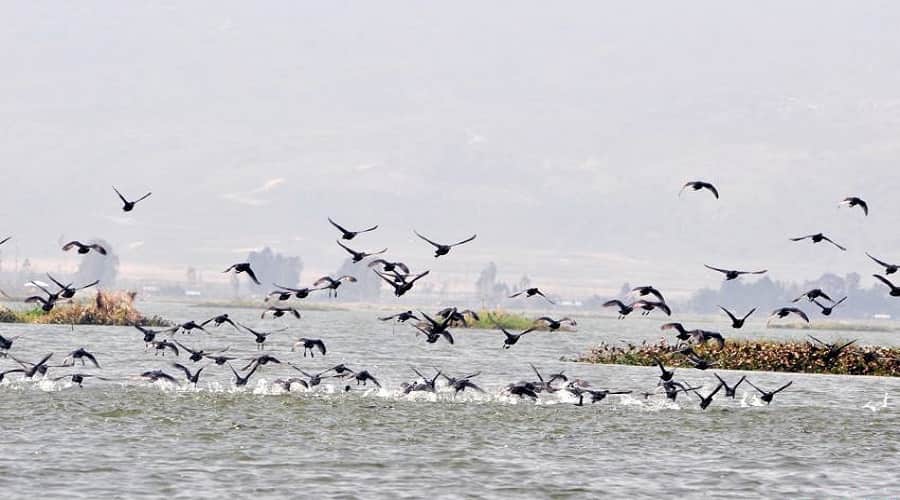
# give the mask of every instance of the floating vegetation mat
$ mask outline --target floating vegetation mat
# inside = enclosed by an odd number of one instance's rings
[[[93,300],[89,300],[59,303],[49,312],[43,311],[40,307],[23,311],[0,307],[0,322],[5,323],[64,324],[123,326],[137,325],[146,326],[171,326],[170,322],[158,316],[145,317],[137,310],[134,304],[135,293],[125,292],[111,292],[99,291]]]

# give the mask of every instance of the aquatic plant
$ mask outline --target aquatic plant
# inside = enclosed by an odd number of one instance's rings
[[[692,346],[693,350],[701,357],[715,363],[715,368],[731,370],[750,370],[784,372],[820,373],[852,375],[900,376],[900,348],[858,345],[854,343],[841,347],[849,342],[837,342],[831,346],[811,341],[799,342],[751,341],[739,340],[726,342],[722,349],[712,345]],[[620,346],[602,343],[574,360],[579,362],[649,366],[655,365],[655,359],[659,359],[669,367],[692,367],[691,363],[678,351],[685,346],[669,344],[664,338],[656,343],[627,343]]]
[[[0,322],[9,323],[66,324],[93,325],[128,326],[136,324],[144,326],[171,326],[170,322],[158,316],[145,317],[137,310],[134,304],[135,293],[131,292],[112,292],[98,291],[93,300],[82,300],[58,304],[52,311],[46,312],[38,308],[23,311],[6,308],[0,308]]]
[[[542,324],[535,324],[535,318],[519,313],[515,313],[499,309],[490,310],[484,309],[479,311],[478,310],[479,320],[467,320],[467,328],[478,329],[498,329],[498,325],[511,331],[521,331],[533,327],[537,330],[543,331],[548,330],[547,326]],[[574,331],[574,328],[564,325],[557,331]],[[461,323],[452,325],[456,328],[464,327]]]

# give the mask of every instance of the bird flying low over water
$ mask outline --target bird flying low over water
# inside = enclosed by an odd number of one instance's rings
[[[623,319],[631,313],[634,309],[632,305],[627,305],[623,302],[617,299],[613,299],[603,303],[602,306],[605,307],[618,307],[618,319]]]
[[[647,286],[639,286],[632,289],[631,291],[641,297],[645,297],[648,295],[652,295],[656,297],[660,302],[665,302],[665,299],[660,291],[654,287],[649,285]]]
[[[398,284],[396,279],[391,278],[381,273],[376,270],[375,273],[377,275],[394,289],[394,295],[399,298],[412,289],[416,281],[428,275],[431,271],[427,270],[411,279],[407,280],[404,276]]]
[[[306,298],[314,291],[321,290],[321,288],[310,287],[298,288],[292,288],[279,285],[276,283],[274,286],[286,292],[292,293],[295,298],[302,299]],[[273,292],[268,295],[274,294],[277,292]]]
[[[809,319],[806,313],[798,308],[790,307],[783,307],[775,310],[771,313],[770,318],[776,317],[779,318],[784,318],[790,315],[790,314],[794,314],[802,318],[805,322],[809,323]]]
[[[63,251],[68,251],[74,248],[77,248],[77,254],[86,254],[93,250],[102,255],[107,255],[107,250],[102,246],[96,243],[88,244],[81,243],[80,241],[74,240],[65,244],[62,248]]]
[[[741,318],[738,318],[728,310],[721,306],[718,307],[725,312],[732,321],[732,326],[734,329],[738,329],[742,328],[745,322],[756,310],[756,308],[751,309],[748,313]]]
[[[114,185],[113,188],[114,190],[123,203],[122,211],[127,212],[132,211],[137,203],[149,197],[153,193],[149,192],[135,200],[131,201],[126,198]]]
[[[834,300],[829,297],[824,291],[818,288],[814,288],[804,293],[791,302],[795,303],[805,298],[811,302],[818,298],[823,298],[834,304]]]
[[[67,284],[63,284],[57,280],[51,275],[47,273],[48,278],[61,289],[59,291],[59,296],[64,299],[68,299],[74,297],[77,291],[95,286],[99,284],[99,280],[95,280],[95,281],[79,287],[73,287],[71,283]]]
[[[693,391],[696,396],[700,399],[700,406],[701,410],[705,410],[709,406],[713,400],[714,396],[722,389],[723,385],[720,381],[720,384],[707,396],[703,396],[696,390]]]
[[[338,240],[335,242],[342,248],[352,255],[352,263],[357,263],[363,260],[368,257],[382,254],[387,252],[387,248],[371,253],[363,252],[359,252],[354,250],[343,244]]]
[[[891,281],[884,277],[873,273],[873,276],[884,284],[889,287],[890,291],[889,290],[889,295],[893,297],[900,297],[900,287],[895,286]]]
[[[405,275],[411,274],[408,266],[402,262],[391,262],[384,259],[374,259],[368,263],[368,267],[372,268],[377,266],[381,266],[382,272],[389,273],[401,273]]]
[[[335,278],[328,276],[321,277],[313,283],[314,288],[321,286],[323,290],[329,290],[329,296],[336,298],[338,289],[344,281],[353,283],[358,282],[356,278],[350,275],[345,275]]]
[[[821,314],[824,316],[830,316],[835,308],[845,301],[848,298],[845,296],[832,304],[831,306],[826,306],[821,303],[817,300],[813,299],[812,302],[818,306],[821,310]]]
[[[849,207],[854,207],[859,206],[867,217],[869,210],[867,202],[858,197],[851,196],[843,199],[839,204],[839,206],[845,205]]]
[[[880,260],[874,257],[867,252],[866,251],[866,255],[875,262],[885,268],[885,274],[889,275],[895,273],[900,270],[900,266],[888,263]]]
[[[435,247],[435,258],[448,254],[453,247],[457,246],[473,241],[477,236],[477,234],[474,234],[470,237],[464,240],[452,244],[446,245],[435,242],[427,238],[414,230],[414,232],[418,237],[427,242]]]
[[[292,307],[287,307],[283,308],[281,307],[271,306],[264,310],[261,315],[259,319],[264,319],[267,313],[271,313],[275,318],[279,318],[283,316],[288,313],[292,315],[297,319],[301,318],[300,312],[296,309]]]
[[[495,325],[505,336],[503,348],[508,349],[519,341],[521,337],[535,330],[534,327],[527,329],[517,334],[513,334],[495,322]]]
[[[630,305],[634,308],[639,308],[643,310],[642,315],[646,316],[651,312],[656,309],[663,311],[667,316],[671,316],[671,309],[665,302],[655,301],[639,300]]]
[[[558,330],[562,327],[562,324],[566,323],[573,327],[577,325],[576,321],[568,317],[564,317],[558,320],[554,320],[554,319],[547,316],[537,318],[534,322],[536,324],[542,324],[546,326],[551,332]]]
[[[714,195],[716,199],[719,199],[719,193],[716,187],[712,184],[708,182],[702,181],[690,181],[685,183],[679,193],[679,197],[684,191],[684,190],[689,188],[694,191],[698,191],[703,189],[707,189]]]
[[[520,296],[524,294],[528,298],[535,296],[539,296],[543,298],[552,305],[554,302],[548,298],[546,296],[543,292],[536,287],[532,287],[522,291],[516,292],[508,298],[515,298]]]
[[[751,271],[747,271],[731,270],[713,267],[714,266],[704,265],[707,268],[724,274],[726,281],[732,280],[736,279],[742,275],[755,274],[757,275],[766,273],[768,270]]]
[[[846,251],[847,249],[843,246],[837,243],[822,233],[817,233],[804,236],[794,238],[790,238],[790,240],[795,242],[804,240],[809,239],[814,243],[819,243],[823,241],[827,241],[841,250]]]
[[[222,272],[224,273],[228,273],[232,271],[236,274],[245,273],[250,277],[253,282],[258,285],[261,285],[261,283],[252,269],[249,262],[244,262],[238,263],[232,265]]]
[[[346,229],[340,225],[330,218],[327,218],[329,222],[342,233],[342,239],[349,241],[353,239],[360,234],[376,230],[379,225],[375,225],[369,228],[358,231],[350,231]]]
[[[321,355],[326,355],[327,352],[325,343],[321,339],[299,338],[292,348],[292,352],[298,347],[303,347],[303,356],[306,357],[308,353],[310,357],[314,357],[314,350],[318,350]]]
[[[379,320],[384,321],[397,320],[395,321],[399,323],[403,323],[411,319],[416,319],[414,320],[420,321],[420,319],[410,310],[403,312],[385,317],[380,317]]]
[[[770,391],[766,391],[758,387],[748,380],[746,380],[747,384],[748,384],[759,392],[761,395],[760,399],[768,404],[772,401],[774,396],[780,392],[786,389],[792,385],[792,380],[777,389]]]
[[[739,385],[746,380],[746,376],[742,376],[734,386],[729,386],[718,374],[714,374],[716,378],[720,381],[721,386],[725,389],[725,397],[734,399],[736,396],[736,391]]]

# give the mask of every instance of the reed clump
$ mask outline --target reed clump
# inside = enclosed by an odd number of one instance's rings
[[[146,317],[138,311],[134,304],[135,292],[116,292],[98,291],[93,300],[82,300],[58,304],[52,311],[46,312],[39,308],[21,311],[8,308],[0,308],[0,322],[11,323],[58,324],[88,325],[128,326],[137,324],[143,326],[171,326],[170,322],[158,316]]]
[[[811,341],[799,342],[787,342],[738,340],[728,341],[720,348],[711,344],[691,347],[697,355],[715,364],[714,369],[817,373],[850,375],[900,376],[900,348],[865,346],[840,342],[833,344],[823,344]],[[679,353],[685,346],[669,344],[664,338],[655,343],[629,343],[621,346],[602,343],[575,359],[580,362],[645,366],[655,365],[655,359],[660,359],[666,366],[679,367],[693,367],[685,355]]]

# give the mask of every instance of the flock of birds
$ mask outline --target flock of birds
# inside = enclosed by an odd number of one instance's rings
[[[313,389],[327,379],[341,380],[345,391],[370,384],[380,388],[381,384],[370,369],[354,370],[342,363],[321,371],[307,371],[293,362],[283,361],[266,350],[266,342],[271,335],[288,329],[261,331],[222,314],[201,322],[188,321],[169,328],[156,330],[136,325],[146,347],[157,356],[186,356],[187,361],[171,363],[175,376],[161,369],[142,372],[140,377],[151,382],[164,381],[177,384],[180,377],[196,387],[204,370],[211,367],[224,367],[232,373],[235,387],[245,386],[265,366],[283,365],[292,370],[292,376],[275,379],[273,383],[286,391],[299,387]],[[409,293],[417,282],[430,274],[429,269],[415,274],[406,263],[382,258],[387,249],[370,252],[353,250],[347,243],[378,229],[377,225],[359,230],[350,230],[329,218],[329,223],[340,232],[339,246],[349,254],[354,263],[367,261],[366,266],[392,288],[396,298]],[[562,372],[544,375],[532,364],[536,380],[513,381],[501,390],[506,395],[535,400],[543,393],[566,392],[575,397],[577,405],[600,402],[612,394],[629,394],[633,391],[598,389],[585,380],[570,378]],[[694,393],[698,399],[700,408],[705,410],[721,390],[727,398],[735,398],[737,388],[745,382],[760,394],[759,400],[769,404],[775,395],[791,386],[789,382],[773,390],[760,388],[743,376],[731,386],[717,374],[714,388],[705,396],[699,392],[702,387],[675,380],[675,372],[665,366],[662,360],[654,359],[661,373],[655,390],[641,393],[646,399],[660,393],[673,402],[682,393]],[[382,321],[411,325],[417,336],[422,335],[429,345],[443,340],[454,345],[451,328],[481,320],[477,312],[448,306],[434,315],[409,310],[378,318]],[[59,365],[49,365],[55,353],[49,353],[35,361],[27,361],[11,352],[16,338],[0,336],[0,356],[10,358],[16,367],[0,371],[0,383],[10,374],[21,373],[23,378],[46,377],[51,368],[72,368],[78,363],[100,369],[97,355],[82,347],[69,352]],[[176,334],[207,333],[225,324],[254,342],[259,353],[249,358],[229,355],[229,347],[209,351],[193,348],[175,338]],[[722,348],[726,338],[719,332],[688,328],[676,321],[660,326],[663,331],[674,330],[679,344],[674,353],[682,356],[700,371],[715,367],[716,363],[703,358],[694,350],[695,346],[712,342]],[[474,381],[479,373],[454,377],[439,369],[427,376],[413,367],[416,378],[401,385],[402,393],[435,392],[442,386],[456,393],[469,390],[484,392]],[[265,301],[278,303],[307,298],[315,292],[325,292],[334,298],[343,284],[358,282],[354,275],[322,276],[307,287],[290,287],[273,283]],[[657,310],[670,317],[673,312],[659,289],[649,285],[633,288],[633,301],[611,300],[602,305],[616,308],[620,320],[639,309],[643,316]],[[47,273],[48,277],[57,288],[54,292],[35,280],[31,284],[45,294],[28,297],[25,302],[39,304],[44,311],[51,311],[58,302],[72,300],[78,291],[99,285],[98,281],[78,286],[60,281]],[[536,319],[533,326],[520,332],[512,332],[488,317],[503,336],[502,349],[509,349],[518,344],[525,335],[540,329],[552,331],[577,324],[573,318],[543,316]],[[806,292],[792,302],[807,301],[818,306],[826,317],[848,297],[835,300],[820,288]],[[298,338],[291,351],[302,351],[304,357],[325,356],[328,352],[324,339]],[[452,244],[442,244],[415,231],[415,235],[433,247],[435,258],[446,256],[455,248],[475,240],[476,234]],[[269,305],[260,317],[301,319],[301,313],[293,306]],[[76,241],[65,243],[61,250],[106,255],[108,251],[99,244]],[[50,379],[59,380],[68,379],[80,387],[88,379],[110,380],[94,372],[73,371]],[[223,271],[243,275],[259,286],[263,284],[249,262],[238,262]],[[707,266],[709,269],[723,274],[725,280],[734,280],[746,275],[762,275],[768,270],[746,271]],[[772,311],[770,319],[795,315],[809,323],[808,314],[792,304]],[[718,200],[720,192],[712,183],[693,181],[685,184],[680,192],[708,190]],[[551,304],[552,300],[539,288],[533,287],[513,293],[510,298],[539,298]],[[844,252],[846,248],[821,233],[789,238],[793,241],[827,242]],[[721,306],[734,329],[740,329],[757,308],[738,315]],[[124,212],[130,212],[151,193],[131,201],[115,188]],[[857,196],[841,200],[841,205],[859,208],[868,216],[869,205]],[[882,275],[874,274],[875,278],[889,287],[890,296],[900,297],[900,289]],[[891,276],[900,268],[866,254]],[[821,343],[833,349],[848,347]]]

